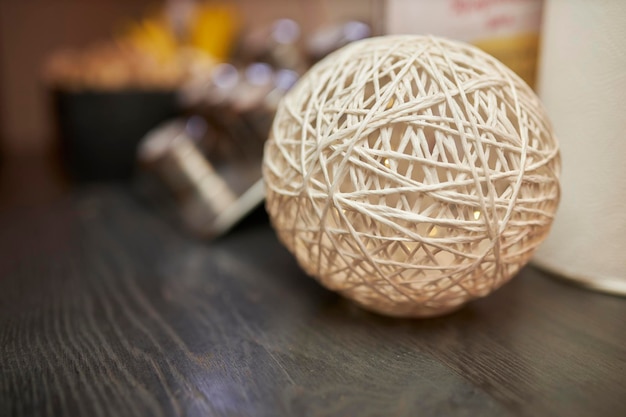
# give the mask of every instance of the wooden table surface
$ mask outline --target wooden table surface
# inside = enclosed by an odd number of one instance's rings
[[[96,188],[41,206],[2,210],[0,217],[0,416],[557,416],[626,416],[626,299],[593,293],[568,285],[530,267],[497,292],[449,316],[421,321],[390,319],[365,312],[306,278],[266,224],[244,227],[215,242],[202,242],[186,236],[124,188]]]

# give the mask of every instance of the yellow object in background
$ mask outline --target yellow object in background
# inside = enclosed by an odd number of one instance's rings
[[[418,34],[439,36],[471,43],[495,57],[512,69],[533,88],[535,87],[543,0],[517,0],[513,1],[491,0],[386,0],[386,34]]]
[[[51,85],[61,86],[66,89],[118,90],[135,88],[157,90],[169,90],[177,88],[187,80],[198,75],[209,74],[215,63],[227,60],[239,28],[237,9],[221,5],[196,4],[190,1],[192,7],[176,18],[170,9],[161,9],[141,19],[128,22],[116,35],[113,41],[100,42],[80,51],[63,50],[49,58],[44,71],[46,78]]]
[[[189,46],[196,48],[210,55],[218,61],[223,61],[227,59],[239,27],[239,23],[236,12],[229,6],[202,5],[197,7],[189,22],[188,39]]]
[[[504,37],[479,40],[471,42],[476,46],[495,57],[509,67],[523,79],[529,86],[534,87],[536,83],[538,56],[540,37],[538,33],[528,33]]]
[[[182,35],[178,36],[170,21],[165,14],[141,20],[128,28],[122,39],[130,44],[138,51],[148,54],[161,62],[168,61],[176,58],[178,53],[185,47],[190,47],[205,54],[218,61],[223,61],[227,59],[239,28],[237,13],[233,8],[223,5],[207,5],[194,5],[193,12],[187,17]]]
[[[153,57],[159,62],[165,62],[170,61],[176,58],[178,51],[178,42],[168,22],[163,18],[147,18],[130,27],[123,39],[136,49]]]

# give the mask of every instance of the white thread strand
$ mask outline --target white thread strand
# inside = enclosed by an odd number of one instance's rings
[[[548,232],[558,204],[560,162],[557,143],[538,98],[524,82],[498,61],[470,45],[433,37],[395,36],[369,39],[349,45],[320,62],[307,73],[280,104],[265,151],[264,166],[268,212],[280,239],[296,257],[303,269],[324,284],[372,310],[395,316],[429,316],[451,311],[471,299],[486,295],[510,279],[529,259]]]

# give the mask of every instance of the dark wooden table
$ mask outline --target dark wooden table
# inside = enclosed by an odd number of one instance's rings
[[[565,284],[529,266],[498,292],[446,317],[421,321],[389,319],[368,313],[326,290],[304,275],[265,223],[241,228],[214,243],[200,242],[184,235],[124,188],[99,188],[36,207],[4,209],[0,217],[0,416],[373,416],[626,416],[626,300],[590,292]]]

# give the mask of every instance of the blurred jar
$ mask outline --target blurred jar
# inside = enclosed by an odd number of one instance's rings
[[[53,97],[55,119],[63,163],[72,179],[80,182],[89,181],[123,181],[132,178],[135,168],[137,147],[144,135],[158,124],[180,113],[175,91],[143,91],[139,90],[111,91],[78,91],[56,90],[52,93]]]
[[[61,50],[50,56],[44,68],[44,79],[52,97],[52,109],[64,166],[75,181],[112,181],[127,180],[133,175],[138,143],[147,132],[163,121],[180,113],[177,97],[177,89],[184,77],[184,69],[172,50],[164,48],[162,56],[145,49],[141,50],[129,42],[101,42],[82,50]]]

